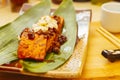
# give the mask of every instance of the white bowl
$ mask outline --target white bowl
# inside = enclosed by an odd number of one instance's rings
[[[110,32],[116,33],[120,32],[120,3],[114,2],[110,2],[108,3],[104,3],[101,7],[101,23],[102,27],[109,31]]]

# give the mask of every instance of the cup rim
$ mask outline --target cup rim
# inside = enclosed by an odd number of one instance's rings
[[[116,2],[110,2],[102,4],[101,9],[102,7],[102,10],[113,13],[120,13],[120,9],[119,11],[112,10],[108,10],[110,9],[105,8],[106,6],[115,5],[120,6],[120,3]]]

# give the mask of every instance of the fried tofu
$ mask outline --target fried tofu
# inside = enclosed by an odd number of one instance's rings
[[[58,28],[57,29],[53,28],[49,28],[48,30],[44,32],[41,30],[40,30],[36,32],[33,30],[29,28],[25,28],[21,34],[20,37],[20,39],[17,52],[18,54],[18,58],[21,59],[33,59],[38,61],[42,61],[44,60],[46,55],[48,52],[53,51],[54,46],[55,47],[54,45],[58,40],[58,37],[61,33],[64,23],[64,19],[62,17],[56,16],[50,16],[57,21]],[[58,41],[58,43],[60,48],[60,45]]]

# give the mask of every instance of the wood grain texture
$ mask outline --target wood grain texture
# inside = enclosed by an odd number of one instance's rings
[[[104,80],[114,80],[114,77],[117,80],[119,80],[120,76],[120,61],[119,61],[112,63],[110,62],[101,55],[101,51],[105,49],[109,49],[108,50],[112,49],[116,49],[117,47],[108,40],[98,32],[97,33],[96,29],[101,26],[99,22],[93,22],[91,23],[90,32],[88,44],[88,54],[85,66],[84,65],[84,69],[81,77],[88,80],[92,80],[90,79],[95,80],[93,79],[98,80],[96,79],[101,80],[102,78],[102,80],[106,79]],[[120,35],[120,34],[116,34],[119,35]]]

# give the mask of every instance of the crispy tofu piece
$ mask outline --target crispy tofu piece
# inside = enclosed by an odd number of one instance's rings
[[[18,50],[18,58],[23,59],[31,59],[40,60],[40,61],[44,59],[46,54],[46,49],[47,39],[44,38],[44,35],[41,35],[35,34],[35,36],[34,40],[28,38],[28,36],[25,36],[29,34],[27,32],[23,32],[22,37],[21,35],[21,39],[19,43]]]
[[[49,29],[47,34],[47,31],[45,35],[45,33],[43,34],[39,34],[33,31],[28,28],[24,29],[25,30],[21,33],[20,40],[18,47],[18,52],[17,50],[18,54],[18,58],[21,59],[33,59],[38,61],[42,61],[44,60],[46,55],[49,50],[50,52],[50,48],[55,45],[53,45],[53,44],[56,39],[57,37],[58,39],[58,34],[61,34],[62,28],[63,28],[64,20],[63,18],[56,16],[52,16],[52,19],[53,17],[56,21],[57,19],[58,28],[55,32],[53,29],[53,32],[50,32]]]

